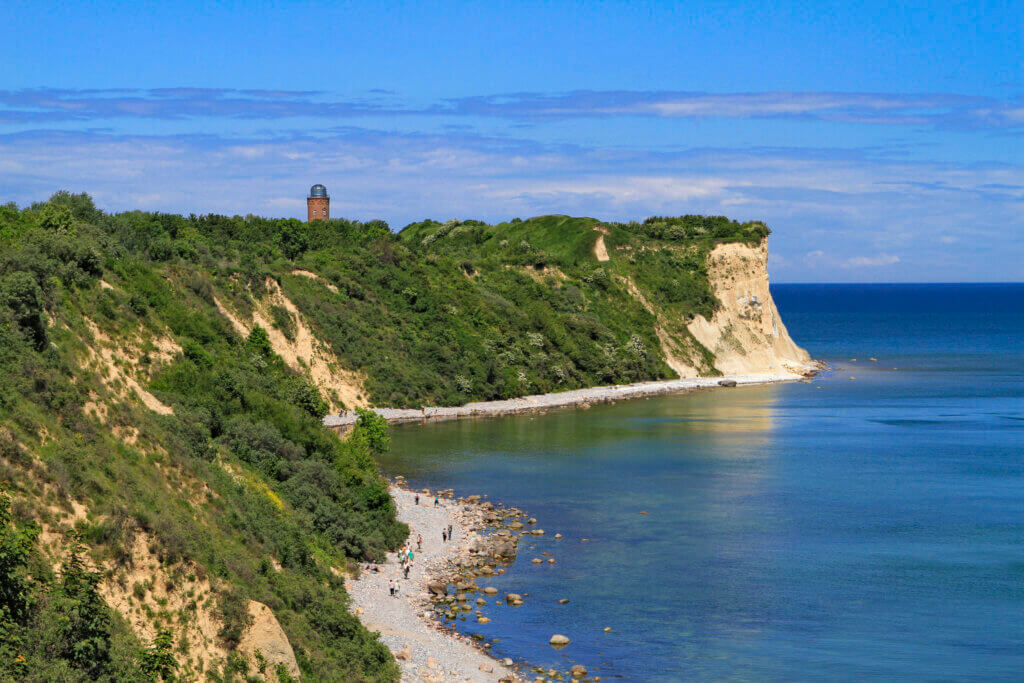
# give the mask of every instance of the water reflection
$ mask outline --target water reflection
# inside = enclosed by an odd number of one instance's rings
[[[757,634],[776,612],[778,596],[765,588],[763,571],[772,565],[777,539],[786,537],[788,520],[777,484],[777,404],[786,387],[768,386],[698,392],[529,416],[396,427],[385,470],[406,476],[414,485],[454,487],[459,494],[488,492],[492,499],[524,507],[540,519],[548,534],[529,541],[509,574],[494,581],[497,588],[536,596],[519,609],[497,608],[493,623],[479,629],[487,635],[501,635],[494,651],[554,667],[585,653],[602,652],[609,662],[634,660],[637,648],[656,651],[679,671],[716,657]],[[557,656],[537,644],[538,635],[553,627],[573,631],[573,646]],[[547,551],[559,560],[554,567],[536,568],[529,560]],[[615,639],[604,636],[605,621],[615,616]],[[569,605],[556,605],[561,596],[572,599]],[[555,531],[565,534],[564,542],[552,539]],[[665,669],[663,660],[650,673]]]

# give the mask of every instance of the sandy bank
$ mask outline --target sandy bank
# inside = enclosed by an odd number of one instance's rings
[[[485,654],[468,639],[443,627],[434,618],[427,584],[445,573],[454,560],[465,553],[478,536],[472,529],[477,525],[461,504],[442,498],[438,507],[433,506],[433,496],[421,495],[418,506],[413,492],[392,485],[390,492],[396,503],[399,519],[411,526],[410,540],[414,553],[414,563],[408,579],[403,578],[397,554],[390,554],[380,572],[364,571],[359,579],[347,583],[354,611],[370,630],[379,632],[381,641],[394,652],[402,671],[402,681],[496,681],[513,675],[511,670]],[[454,540],[443,544],[441,531],[449,525],[454,526]],[[392,598],[389,593],[389,579],[399,585],[399,596]],[[416,538],[423,537],[422,551],[416,551]]]
[[[624,385],[604,386],[504,400],[472,403],[455,407],[429,407],[417,409],[376,408],[372,409],[390,422],[405,422],[425,420],[444,420],[468,417],[488,417],[538,411],[575,405],[609,402],[720,386],[721,382],[733,381],[738,385],[760,384],[801,380],[806,376],[793,373],[738,375],[722,377],[707,377],[645,382]],[[325,427],[342,428],[355,424],[358,415],[350,410],[337,415],[327,415],[323,420]],[[807,373],[812,374],[817,370],[817,366],[807,365]]]

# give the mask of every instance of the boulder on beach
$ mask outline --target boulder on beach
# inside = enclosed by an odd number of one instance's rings
[[[737,386],[736,380],[727,379],[723,379],[718,381],[718,385],[724,387],[733,387]]]
[[[496,543],[493,548],[493,554],[498,557],[514,557],[516,553],[515,546],[512,542],[508,541]]]
[[[569,638],[561,634],[553,634],[549,640],[549,644],[553,646],[560,647],[568,645],[570,642]]]
[[[445,596],[448,592],[448,585],[438,581],[439,582],[430,582],[427,587],[429,592],[433,595],[440,596]]]
[[[408,661],[412,659],[412,653],[411,649],[409,645],[405,644],[399,651],[395,653],[395,660]]]
[[[489,673],[493,672],[493,668],[491,664],[485,662],[480,664],[479,670],[485,673]]]

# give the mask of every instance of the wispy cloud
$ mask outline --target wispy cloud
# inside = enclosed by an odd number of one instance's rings
[[[597,91],[581,90],[562,93],[511,93],[452,98],[417,107],[391,91],[374,90],[361,97],[340,98],[336,94],[315,91],[249,90],[181,87],[150,89],[74,90],[49,88],[0,91],[0,122],[25,123],[52,121],[86,121],[123,118],[180,119],[207,117],[268,120],[301,117],[335,120],[372,116],[486,117],[520,121],[562,120],[576,118],[641,117],[672,119],[776,119],[890,126],[896,125],[966,130],[1024,131],[1024,100],[1020,96],[1003,99],[943,93],[915,94],[886,93],[788,92],[713,93],[676,91]]]
[[[844,266],[849,268],[878,267],[894,265],[900,262],[899,256],[888,254],[879,254],[874,256],[863,256],[850,258],[845,261]]]
[[[650,215],[699,213],[765,220],[774,229],[772,270],[782,279],[870,279],[875,271],[890,279],[1024,279],[1024,241],[1024,166],[907,161],[870,149],[788,148],[648,150],[560,144],[455,131],[427,135],[341,126],[317,131],[276,131],[273,135],[237,137],[213,134],[129,135],[106,132],[35,131],[0,135],[0,200],[27,204],[60,189],[90,192],[106,210],[143,209],[192,213],[302,215],[305,192],[313,182],[324,182],[330,188],[335,215],[357,218],[384,218],[397,227],[425,217],[498,219],[563,212],[612,220],[638,219]],[[986,263],[986,272],[972,276],[960,274],[968,263]]]
[[[552,119],[585,117],[644,116],[666,118],[743,118],[811,120],[861,124],[926,126],[968,129],[1014,129],[1024,126],[1024,101],[1019,97],[1007,99],[939,93],[915,94],[833,92],[762,92],[740,93],[605,91],[574,91],[560,94],[519,93],[451,99],[435,109],[440,112],[528,119]]]

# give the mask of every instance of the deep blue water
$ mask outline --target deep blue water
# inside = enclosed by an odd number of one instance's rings
[[[485,635],[499,656],[562,669],[579,662],[604,679],[645,680],[714,679],[1021,679],[1024,668],[1024,285],[788,285],[772,289],[793,339],[836,369],[813,382],[708,391],[530,416],[397,427],[385,469],[426,487],[455,486],[457,494],[481,493],[531,512],[548,534],[526,543],[510,573],[488,582],[502,590],[529,593],[523,607],[486,607],[492,623],[459,622],[459,629]],[[573,639],[562,652],[545,644],[555,631]],[[542,552],[552,553],[558,564],[532,565]]]

